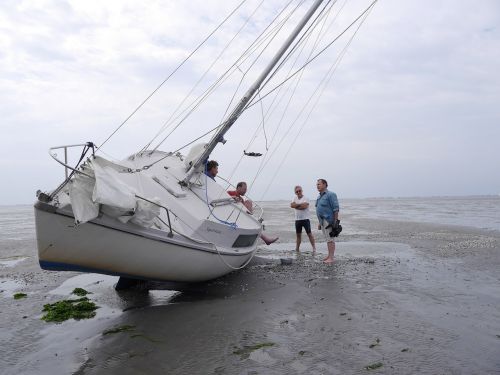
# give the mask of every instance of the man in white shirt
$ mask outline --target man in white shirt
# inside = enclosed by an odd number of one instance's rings
[[[310,217],[309,206],[309,202],[307,198],[303,195],[303,190],[301,186],[296,186],[294,190],[296,195],[290,205],[291,208],[295,209],[295,217],[296,239],[296,252],[300,252],[299,248],[301,243],[302,233],[302,228],[304,228],[312,246],[313,250],[313,255],[315,255],[316,249],[315,245],[315,241],[311,231]]]

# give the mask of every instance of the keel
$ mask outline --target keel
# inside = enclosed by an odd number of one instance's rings
[[[139,289],[143,290],[144,289],[148,290],[148,282],[144,280],[130,278],[124,277],[119,277],[119,279],[116,285],[115,286],[115,290],[117,291],[133,289]]]

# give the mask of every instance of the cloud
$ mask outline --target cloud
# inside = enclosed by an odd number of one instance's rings
[[[265,121],[266,135],[274,153],[254,185],[252,196],[271,199],[288,198],[287,188],[300,182],[314,196],[314,181],[321,176],[335,182],[334,187],[340,196],[350,196],[493,194],[500,191],[500,178],[493,168],[500,163],[498,152],[500,76],[497,72],[500,59],[500,4],[495,1],[440,2],[383,0],[377,4],[361,28],[307,123],[303,124],[307,111],[294,123],[301,109],[351,34],[347,34],[306,69],[293,99],[283,116],[288,96]],[[1,204],[30,202],[34,187],[50,188],[58,183],[59,170],[46,153],[49,146],[89,141],[102,142],[167,76],[239,2],[197,1],[183,2],[167,1],[37,1],[5,2],[0,11],[0,127],[4,140],[0,155],[4,176],[14,183],[2,186]],[[223,50],[228,48],[184,103],[190,103],[226,71],[285,3],[251,0],[237,10],[230,23],[226,24],[107,144],[106,152],[119,159],[139,149],[153,137],[196,82]],[[244,77],[244,73],[254,62],[250,58],[238,66],[227,80],[163,145],[166,150],[176,148],[218,124],[240,81],[244,78],[236,97],[243,94],[284,37],[280,35]],[[229,143],[213,152],[228,174],[235,169],[243,151],[256,134],[251,150],[265,152],[266,140],[261,126],[262,114],[273,104],[271,95],[246,113],[228,135]],[[370,2],[360,0],[347,3],[319,45],[323,46],[343,29]],[[231,178],[253,180],[262,159],[243,159]],[[285,76],[278,74],[263,92],[279,83]],[[294,86],[291,82],[280,91],[290,95]],[[240,27],[255,10],[255,15],[240,32]],[[338,2],[333,9],[337,12],[343,3]],[[287,72],[291,65],[285,65],[281,73]]]

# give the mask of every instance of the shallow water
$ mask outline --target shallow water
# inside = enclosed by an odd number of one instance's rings
[[[484,229],[500,230],[500,196],[486,196],[482,197],[446,197],[424,198],[388,198],[357,200],[346,200],[344,203],[344,208],[353,215],[360,217],[421,222],[427,222],[439,224],[445,224],[465,226]]]
[[[469,197],[448,197],[384,198],[346,199],[339,198],[341,209],[341,218],[352,218],[379,219],[463,226],[484,229],[500,230],[500,196],[471,196]],[[284,217],[287,225],[293,221],[293,212],[289,207],[289,202],[285,201],[262,202],[266,213],[265,218],[268,225],[279,226]],[[309,197],[314,218],[314,197]]]

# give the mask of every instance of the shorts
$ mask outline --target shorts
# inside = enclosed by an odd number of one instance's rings
[[[302,228],[304,228],[307,234],[310,234],[311,232],[311,227],[310,220],[309,219],[305,219],[301,220],[296,220],[295,223],[296,234],[301,234],[302,232]]]
[[[329,224],[327,220],[323,220],[322,224],[321,225],[321,229],[327,243],[328,242],[334,242],[334,237],[330,237],[329,232],[330,234],[330,230],[325,229]]]

